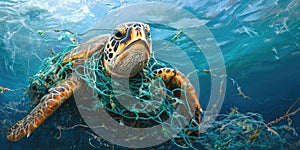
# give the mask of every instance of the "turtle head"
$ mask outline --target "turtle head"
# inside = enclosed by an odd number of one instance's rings
[[[150,34],[150,29],[149,25],[139,22],[127,22],[129,23],[124,23],[117,26],[114,30],[105,46],[104,50],[103,59],[104,66],[106,70],[111,76],[116,77],[122,78],[127,77],[131,77],[135,75],[142,70],[150,59],[150,55],[152,51],[152,46]]]

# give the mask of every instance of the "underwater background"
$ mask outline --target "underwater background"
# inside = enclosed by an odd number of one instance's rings
[[[221,114],[214,123],[210,130],[203,134],[191,148],[200,149],[275,149],[300,149],[300,114],[297,114],[300,103],[296,103],[288,113],[286,113],[300,95],[300,0],[202,0],[180,1],[164,0],[156,2],[171,4],[190,12],[203,22],[214,37],[222,53],[225,62],[227,77],[227,82],[225,98],[220,113]],[[100,19],[112,12],[135,3],[148,2],[135,0],[130,1],[96,0],[87,1],[75,0],[28,0],[0,0],[0,87],[9,89],[0,91],[0,130],[1,136],[0,149],[81,149],[86,148],[111,149],[116,147],[105,140],[97,138],[83,125],[75,125],[83,122],[74,103],[69,102],[64,105],[28,138],[22,140],[16,143],[11,142],[6,139],[8,129],[16,122],[30,112],[32,100],[28,98],[26,89],[29,83],[28,79],[38,72],[43,59],[60,52],[72,43],[72,38],[82,42],[87,39],[86,35],[90,29],[96,29]],[[185,51],[192,61],[196,69],[209,69],[204,56],[200,53],[195,52],[198,47],[194,44],[189,44],[191,40],[183,35],[174,41],[179,47]],[[208,103],[211,88],[210,75],[198,73],[200,90],[199,98],[204,111]],[[173,42],[175,36],[181,29],[172,29],[154,24],[150,24],[153,38]],[[264,122],[266,124],[278,118],[295,111],[295,114],[271,125],[267,130],[262,129],[255,141],[248,141],[254,131]],[[153,148],[172,149],[181,148],[171,142],[168,142]],[[173,63],[179,65],[180,54],[172,53],[176,56]],[[122,18],[115,16],[110,21],[122,22]],[[153,50],[158,49],[163,46],[153,44]],[[128,14],[132,14],[136,10],[128,10]],[[228,124],[228,128],[221,128],[223,124]],[[187,24],[198,23],[191,21]],[[157,20],[161,19],[157,13]],[[72,35],[66,30],[76,34]],[[176,23],[176,17],[172,23]]]

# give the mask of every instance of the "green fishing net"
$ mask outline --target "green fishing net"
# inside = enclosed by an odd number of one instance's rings
[[[59,53],[52,57],[48,57],[45,59],[40,67],[40,71],[35,75],[33,77],[29,78],[29,88],[30,92],[29,93],[31,98],[37,97],[39,98],[47,93],[47,91],[51,88],[55,87],[59,80],[60,81],[66,79],[73,63],[69,62],[64,65],[63,64],[64,55],[76,46],[75,45],[73,46],[68,46],[63,52]]]
[[[237,111],[237,108],[233,108],[229,114],[219,114],[214,122],[212,122],[205,132],[199,137],[198,142],[202,145],[207,149],[272,149],[276,148],[281,149],[298,149],[299,145],[296,144],[299,138],[298,134],[294,128],[288,125],[274,126],[270,126],[266,124],[266,122],[261,114],[257,113],[248,112],[244,114]]]
[[[176,109],[175,102],[183,103],[188,100],[182,100],[172,94],[177,91],[184,94],[186,90],[178,88],[171,90],[166,87],[161,79],[153,80],[157,78],[153,71],[159,68],[169,67],[171,66],[163,62],[159,61],[152,57],[142,72],[131,78],[129,78],[129,82],[123,82],[124,79],[112,79],[106,72],[101,61],[102,55],[98,58],[100,51],[93,54],[89,60],[84,61],[84,63],[75,65],[68,61],[65,65],[62,65],[65,54],[71,50],[75,46],[68,46],[63,52],[48,58],[44,61],[39,72],[30,79],[30,85],[31,97],[40,97],[47,93],[48,89],[55,87],[57,83],[67,78],[70,74],[74,74],[85,82],[92,89],[92,93],[97,93],[89,95],[94,99],[99,101],[101,106],[117,121],[123,123],[124,125],[136,128],[147,128],[157,125],[164,124],[167,119],[172,118],[168,126],[173,126],[174,131],[181,129],[190,130],[195,130],[199,129],[195,126],[190,125],[186,126],[184,124],[189,124],[186,120],[183,125],[178,126],[178,122],[182,122],[186,117],[180,114],[176,117],[172,117],[175,109]],[[128,108],[120,104],[118,100],[121,97],[127,99],[134,98],[143,103],[137,103]],[[187,143],[191,143],[194,137],[189,138],[182,132],[175,138],[182,138]],[[168,135],[172,131],[165,130],[165,136],[169,136],[171,137],[174,135]],[[119,87],[114,89],[112,85]],[[166,92],[167,96],[162,95]],[[123,88],[125,87],[129,87],[129,89]],[[123,85],[128,83],[130,85]],[[194,114],[188,114],[192,116]]]
[[[112,118],[126,126],[138,128],[146,128],[162,124],[169,118],[172,120],[167,124],[176,130],[181,129],[182,131],[177,134],[176,138],[168,133],[172,131],[161,131],[168,137],[170,137],[169,145],[161,144],[155,148],[172,148],[176,147],[197,149],[201,148],[212,149],[241,149],[245,148],[254,149],[271,149],[277,147],[295,149],[300,148],[296,144],[298,135],[295,129],[289,125],[273,126],[268,126],[263,118],[263,116],[257,113],[239,113],[236,108],[228,114],[219,114],[216,120],[209,123],[199,137],[189,137],[183,132],[187,130],[197,130],[197,127],[185,122],[187,125],[178,126],[178,122],[187,118],[180,114],[174,114],[174,110],[179,108],[173,105],[176,102],[185,101],[173,95],[174,91],[179,91],[184,94],[185,90],[178,88],[171,90],[163,86],[161,82],[153,86],[153,82],[155,77],[153,70],[165,67],[170,67],[169,65],[152,57],[142,72],[138,74],[133,78],[129,78],[129,92],[121,88],[114,89],[111,85],[121,85],[118,87],[124,87],[122,80],[112,80],[107,74],[104,68],[100,57],[97,52],[88,60],[81,64],[74,66],[70,61],[66,65],[62,66],[63,56],[75,46],[69,46],[63,52],[48,58],[44,61],[38,74],[30,78],[30,93],[35,93],[31,96],[40,97],[48,92],[46,91],[54,86],[61,80],[65,79],[70,73],[74,73],[85,82],[96,94],[90,96],[94,99],[100,101],[100,106],[108,112]],[[76,130],[76,127],[84,128],[88,143],[95,148],[111,148],[118,147],[104,140],[92,132],[87,129],[90,128],[81,121],[76,124],[74,120],[72,127],[66,128],[59,128],[59,137],[67,133],[61,133],[62,130]],[[138,103],[130,108],[126,107],[119,103],[118,97],[133,97],[143,102],[143,107]],[[163,103],[158,107],[150,106],[154,103],[147,103],[151,97],[159,98],[162,89],[168,96],[163,98]],[[179,138],[183,140],[185,144],[180,144],[175,140]],[[148,112],[147,109],[154,109]],[[152,94],[158,94],[155,96]]]

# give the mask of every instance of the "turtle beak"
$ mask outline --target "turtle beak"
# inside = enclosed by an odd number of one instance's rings
[[[150,58],[150,52],[149,54],[150,49],[147,43],[143,40],[138,40],[131,43],[127,46],[126,47],[123,52],[116,57],[115,64],[113,68],[111,68],[112,73],[117,74],[118,77],[132,77],[134,76],[143,69],[148,62]]]
[[[118,62],[122,62],[124,59],[130,55],[134,55],[135,53],[139,53],[143,54],[144,59],[145,57],[145,62],[148,62],[150,55],[150,49],[152,48],[150,48],[148,43],[143,40],[138,40],[136,41],[135,41],[131,43],[127,46],[126,47],[122,53],[117,56]]]

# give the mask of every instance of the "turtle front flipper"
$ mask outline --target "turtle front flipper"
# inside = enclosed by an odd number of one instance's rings
[[[192,128],[188,128],[184,130],[185,134],[189,136],[190,137],[195,137],[199,136],[200,132],[200,125],[202,109],[198,98],[195,90],[193,86],[185,75],[180,72],[170,68],[162,68],[154,71],[155,74],[162,78],[166,86],[169,90],[173,91],[173,95],[178,98],[183,100],[187,100],[188,106],[180,104],[179,107],[181,107],[180,111],[181,110],[184,116],[189,114],[189,109],[194,115],[194,119],[191,123]],[[178,142],[182,145],[183,140],[179,138],[176,138],[177,143]],[[186,92],[182,94],[181,90],[177,90],[175,89],[179,88]]]
[[[71,77],[67,79],[62,81],[63,82],[58,83],[56,87],[50,89],[48,94],[42,97],[42,98],[39,104],[25,117],[21,120],[16,123],[9,131],[7,138],[9,140],[15,142],[21,139],[26,136],[29,137],[31,133],[35,131],[35,129],[39,127],[42,123],[56,111],[61,105],[63,103],[71,96],[72,96],[74,91],[78,88],[80,84],[77,78],[73,77]]]

